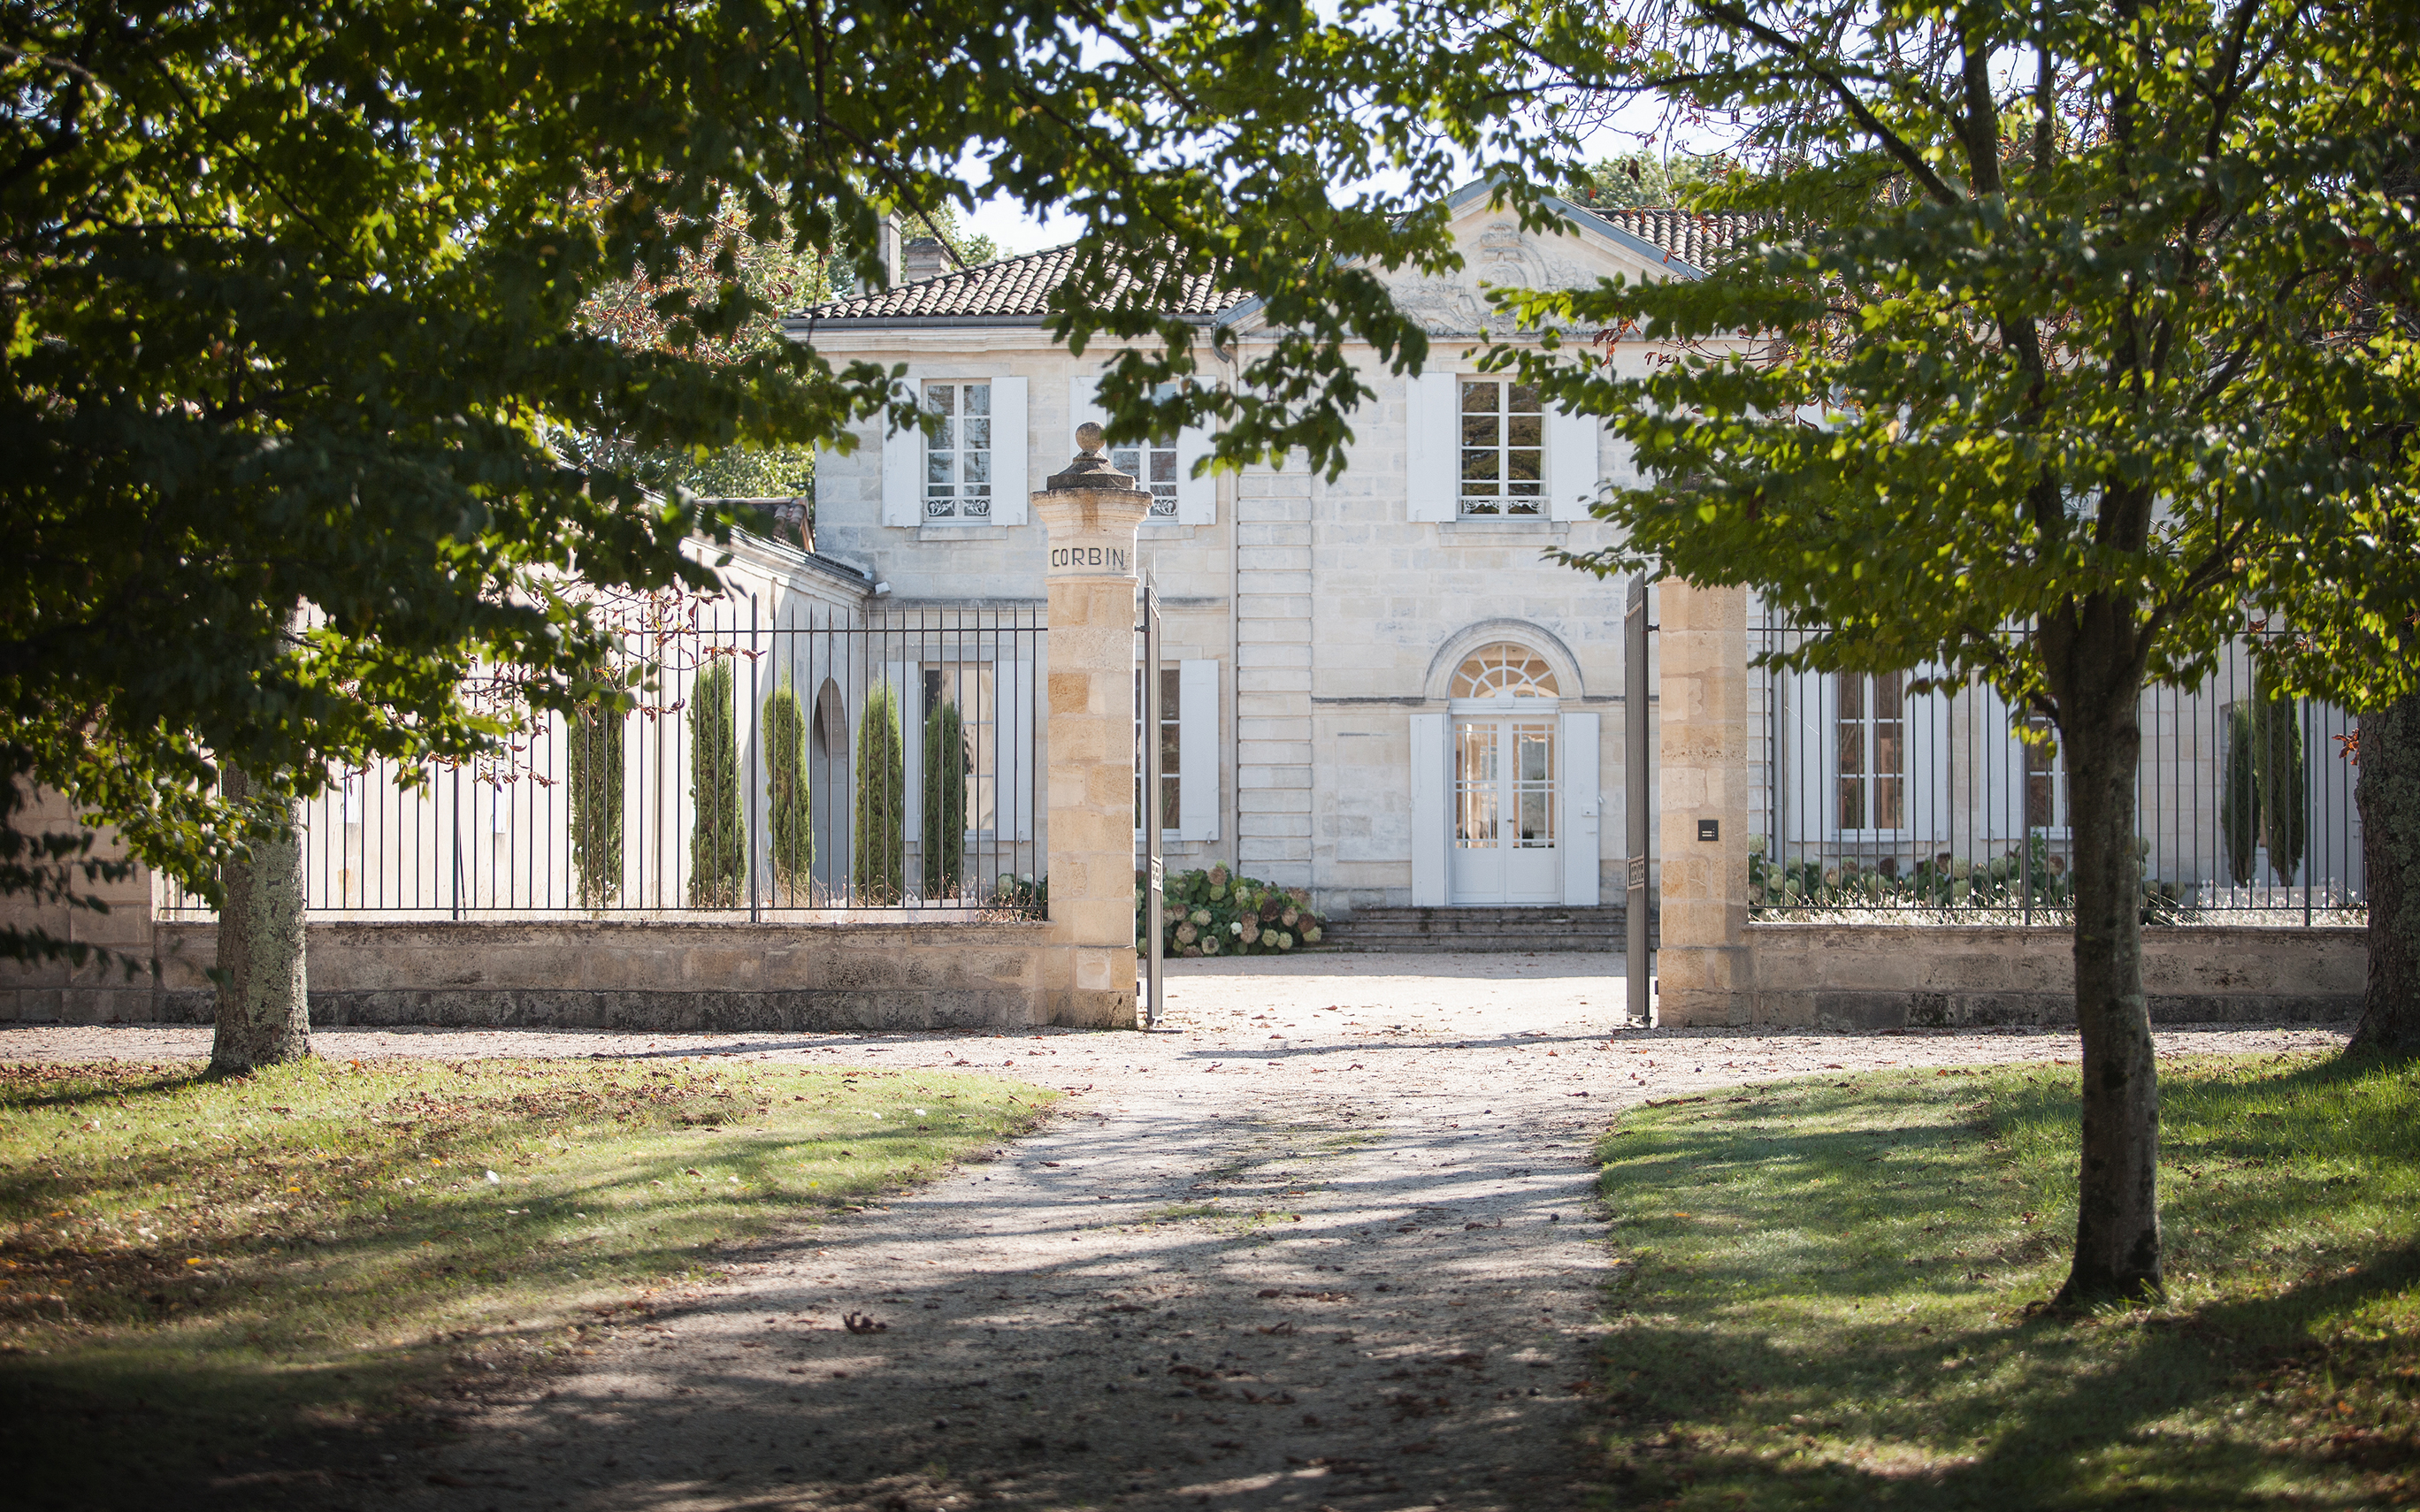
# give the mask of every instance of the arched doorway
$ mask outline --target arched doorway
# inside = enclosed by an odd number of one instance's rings
[[[1539,653],[1512,641],[1496,641],[1476,649],[1458,665],[1448,685],[1450,900],[1456,904],[1533,904],[1563,902],[1565,887],[1561,793],[1560,691],[1553,670]]]

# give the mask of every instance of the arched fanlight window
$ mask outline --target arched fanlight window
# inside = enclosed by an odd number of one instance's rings
[[[1481,648],[1463,662],[1451,679],[1450,696],[1455,699],[1559,698],[1552,670],[1538,654],[1512,642],[1496,642]]]

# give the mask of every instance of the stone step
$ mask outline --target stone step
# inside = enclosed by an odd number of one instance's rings
[[[1622,951],[1627,910],[1619,904],[1591,907],[1542,906],[1363,907],[1347,918],[1333,920],[1325,931],[1324,947],[1348,951],[1456,952]]]

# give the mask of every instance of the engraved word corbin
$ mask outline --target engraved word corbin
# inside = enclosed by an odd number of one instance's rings
[[[1124,548],[1096,547],[1054,548],[1049,554],[1051,568],[1071,567],[1104,567],[1118,573],[1129,572],[1129,552]]]

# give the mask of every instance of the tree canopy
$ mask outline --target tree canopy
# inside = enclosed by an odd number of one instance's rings
[[[1078,220],[1081,266],[1058,294],[1050,327],[1072,347],[1112,336],[1142,347],[1104,390],[1119,435],[1220,415],[1231,459],[1295,452],[1340,468],[1348,411],[1367,392],[1342,347],[1365,339],[1400,363],[1426,350],[1370,267],[1454,263],[1438,199],[1466,159],[1492,164],[1525,215],[1568,167],[1559,92],[1594,67],[1584,29],[1545,0],[1442,7],[1147,1],[1108,12],[1029,3],[716,0],[644,10],[584,0],[345,0],[300,8],[265,0],[7,0],[0,63],[0,680],[8,795],[0,887],[73,888],[77,833],[41,838],[23,798],[38,784],[118,827],[135,855],[207,892],[238,828],[211,788],[225,762],[291,795],[367,757],[460,759],[500,733],[473,670],[518,668],[512,696],[564,708],[594,696],[603,636],[574,586],[705,589],[711,574],[682,544],[735,523],[680,490],[650,492],[636,458],[849,444],[849,423],[883,411],[913,423],[897,373],[745,336],[799,297],[753,276],[751,247],[879,282],[872,252],[885,212],[940,219],[995,194]],[[1201,358],[1166,289],[1206,270],[1264,301],[1280,338],[1227,386],[1190,382]],[[653,339],[628,342],[582,316],[614,285],[641,288]],[[613,437],[619,453],[582,459],[579,438]]]
[[[1785,660],[1798,668],[1986,674],[2016,707],[2054,720],[2073,792],[2079,1015],[2085,1045],[2086,1187],[2071,1298],[2157,1288],[2161,1269],[2152,1165],[2157,1100],[2140,970],[2133,795],[2143,686],[2201,677],[2228,636],[2265,615],[2305,629],[2273,685],[2375,707],[2420,680],[2420,467],[2405,423],[2420,397],[2411,276],[2420,246],[2395,169],[2412,159],[2413,16],[2405,8],[2265,0],[1960,5],[1644,0],[1611,19],[1631,90],[1699,123],[1739,121],[1732,151],[1752,169],[1696,192],[1697,208],[1741,216],[1735,254],[1703,279],[1508,297],[1523,326],[1604,333],[1599,343],[1499,344],[1491,361],[1526,369],[1563,405],[1606,416],[1635,449],[1645,482],[1609,491],[1597,512],[1625,528],[1623,544],[1570,559],[1602,574],[1649,565],[1703,584],[1746,584],[1819,634]],[[1606,358],[1633,334],[1678,342],[1684,360],[1648,371]]]

